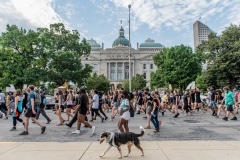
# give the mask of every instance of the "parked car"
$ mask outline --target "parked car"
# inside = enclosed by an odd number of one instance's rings
[[[50,95],[46,95],[46,99],[47,103],[46,105],[46,109],[53,109],[55,105],[55,101],[54,97]]]

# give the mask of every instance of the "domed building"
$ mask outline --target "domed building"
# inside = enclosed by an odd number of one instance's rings
[[[87,57],[82,57],[82,64],[88,64],[93,66],[93,71],[99,75],[103,74],[110,80],[111,84],[117,85],[122,83],[125,79],[129,79],[129,68],[131,68],[131,77],[136,76],[137,73],[144,76],[148,83],[147,86],[149,86],[151,77],[151,72],[155,72],[157,68],[156,67],[153,62],[153,56],[161,51],[165,47],[161,44],[156,42],[152,39],[149,38],[145,40],[145,42],[140,44],[140,46],[137,42],[137,49],[132,48],[130,43],[131,67],[129,67],[129,40],[125,38],[124,34],[124,30],[122,26],[119,31],[119,35],[117,39],[113,41],[112,48],[108,48],[104,49],[104,44],[100,45],[96,41],[92,39],[87,41],[91,46],[91,54]]]
[[[129,40],[125,38],[124,34],[124,30],[122,26],[121,27],[119,31],[119,37],[113,42],[112,47],[112,48],[119,47],[128,47],[129,45]]]

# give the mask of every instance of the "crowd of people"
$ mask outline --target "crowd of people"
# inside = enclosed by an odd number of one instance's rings
[[[142,91],[137,89],[134,93],[130,93],[122,89],[117,90],[107,93],[95,90],[93,90],[88,93],[85,87],[82,87],[77,91],[60,89],[55,94],[55,105],[54,107],[56,115],[59,120],[58,126],[65,125],[71,128],[76,121],[76,130],[71,133],[76,134],[80,134],[80,128],[83,125],[92,129],[92,134],[95,134],[95,128],[91,123],[99,118],[101,122],[107,121],[112,121],[117,116],[119,117],[117,126],[120,132],[129,132],[129,119],[135,115],[144,114],[144,119],[146,119],[146,124],[145,129],[151,129],[151,124],[154,126],[153,131],[155,133],[159,132],[162,121],[159,118],[159,112],[163,117],[166,110],[172,113],[174,118],[178,118],[180,114],[191,115],[200,110],[204,115],[209,109],[213,115],[218,119],[222,111],[224,114],[223,120],[227,121],[231,113],[232,115],[231,120],[237,120],[236,114],[238,114],[240,99],[240,95],[237,90],[231,91],[227,86],[223,88],[223,90],[214,88],[216,87],[212,86],[208,88],[206,103],[201,97],[201,91],[197,88],[191,89],[182,93],[177,90],[169,91],[163,91],[163,94],[156,89],[151,91],[147,88]],[[18,90],[14,93],[9,93],[5,98],[5,95],[0,88],[0,119],[5,115],[4,119],[8,120],[10,115],[12,117],[13,125],[10,131],[17,131],[16,125],[18,120],[24,127],[24,131],[19,134],[21,135],[29,135],[29,119],[31,118],[32,122],[38,125],[42,134],[46,131],[46,126],[42,125],[38,120],[40,113],[46,119],[48,125],[52,121],[48,116],[45,110],[46,104],[47,104],[45,91],[32,85],[27,87],[29,89]],[[67,119],[64,119],[62,114],[65,109]],[[111,113],[109,118],[106,113],[106,111]],[[20,116],[24,114],[24,120],[22,116]]]

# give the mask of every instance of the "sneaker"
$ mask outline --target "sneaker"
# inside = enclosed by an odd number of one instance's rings
[[[155,132],[153,133],[160,132],[160,130],[158,129],[156,129],[152,131]]]
[[[104,119],[103,117],[102,120],[102,124],[104,120]]]
[[[49,119],[46,124],[49,124],[51,121],[51,119]]]
[[[179,113],[178,113],[172,118],[177,118],[179,115]]]
[[[228,121],[228,118],[226,117],[224,117],[223,120]]]
[[[46,128],[46,126],[42,126],[41,130],[41,134],[43,134],[45,132]]]
[[[237,117],[234,117],[230,120],[237,120]]]
[[[28,135],[28,132],[27,131],[23,131],[23,132],[18,135]]]
[[[105,120],[109,119],[107,118],[109,117],[105,117]]]
[[[72,126],[68,123],[64,124],[69,127],[70,129],[71,127]]]
[[[164,112],[162,112],[162,116],[164,116]]]
[[[7,115],[4,119],[7,120],[8,120],[8,119]]]
[[[95,132],[96,127],[94,126],[92,126],[92,136]]]
[[[8,131],[17,131],[16,127],[13,127],[13,128]]]
[[[218,114],[217,116],[216,114],[216,118],[219,118]]]
[[[72,134],[80,134],[80,130],[75,130],[77,131],[73,131]]]

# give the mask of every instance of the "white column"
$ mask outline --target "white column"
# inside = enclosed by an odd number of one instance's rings
[[[111,63],[109,61],[108,65],[109,63],[108,68],[108,72],[109,76],[108,78],[110,81],[111,75],[111,65],[110,67]]]
[[[117,80],[117,61],[115,64],[115,75],[116,75],[115,79]]]

